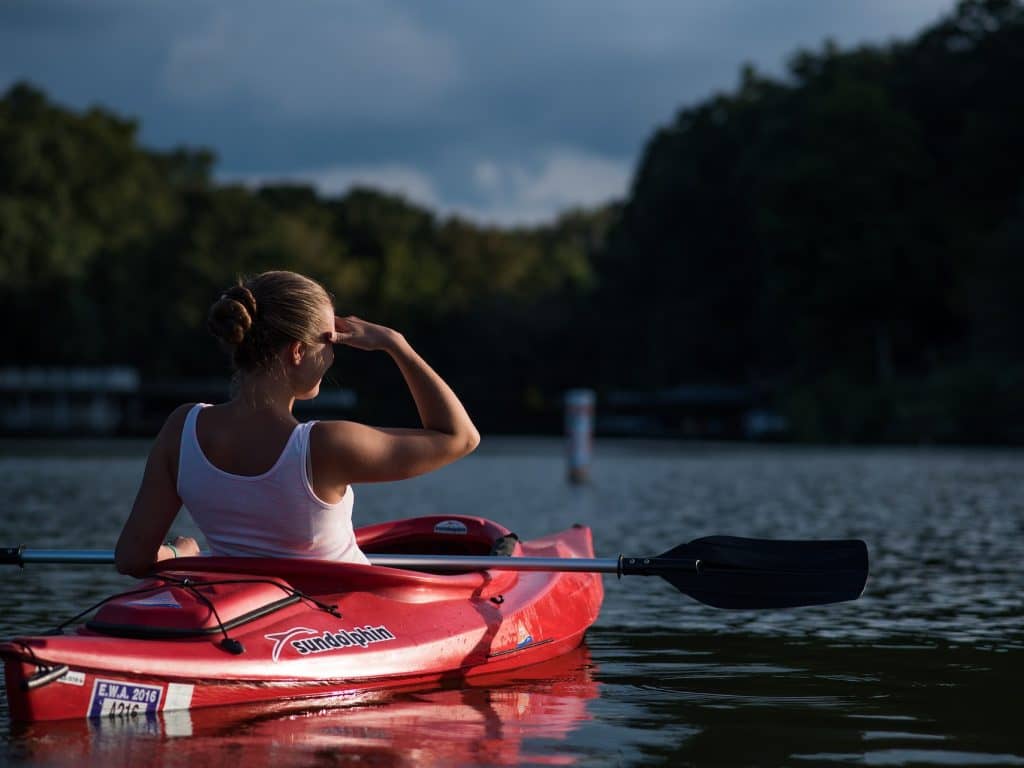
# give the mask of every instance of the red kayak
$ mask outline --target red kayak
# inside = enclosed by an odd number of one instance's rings
[[[576,648],[598,615],[604,594],[599,573],[484,570],[445,574],[325,561],[203,557],[174,560],[172,568],[105,602],[87,622],[67,634],[16,638],[0,644],[12,720],[24,721],[152,715],[163,712],[232,704],[345,696],[380,688],[419,688],[447,680],[501,672],[545,661]],[[358,544],[368,554],[510,555],[528,557],[593,558],[591,530],[581,526],[528,542],[518,542],[505,527],[480,517],[421,517],[357,529]]]

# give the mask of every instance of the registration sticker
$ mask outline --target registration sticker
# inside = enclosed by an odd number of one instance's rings
[[[161,686],[144,685],[101,679],[97,679],[94,684],[90,701],[88,717],[92,718],[111,717],[131,717],[153,715],[158,711],[163,690]]]
[[[445,534],[464,535],[468,533],[468,528],[463,522],[456,520],[446,520],[436,524],[434,528],[434,533],[441,534]]]
[[[80,686],[84,686],[86,679],[86,675],[80,671],[70,670],[57,680],[57,682],[65,684]]]

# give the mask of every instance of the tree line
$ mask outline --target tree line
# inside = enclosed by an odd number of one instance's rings
[[[841,50],[833,43],[793,54],[785,75],[772,77],[745,66],[735,88],[688,107],[650,136],[626,199],[599,209],[573,211],[544,226],[500,229],[437,214],[394,196],[362,188],[331,198],[301,186],[243,187],[214,182],[212,152],[188,147],[160,153],[139,145],[137,123],[99,107],[79,112],[60,107],[29,83],[16,84],[0,99],[0,313],[8,362],[23,365],[131,364],[150,377],[225,373],[226,360],[203,330],[208,305],[237,275],[284,267],[312,275],[334,291],[339,309],[402,328],[452,382],[485,428],[522,431],[558,429],[560,393],[571,386],[652,391],[687,384],[744,385],[787,418],[793,440],[863,442],[1024,442],[1024,361],[1018,340],[1024,327],[1024,148],[1017,135],[1024,120],[1024,90],[1014,84],[1024,65],[1024,9],[1019,0],[963,0],[950,14],[911,40]],[[387,362],[343,353],[333,379],[360,392],[362,416],[378,420],[409,406]]]

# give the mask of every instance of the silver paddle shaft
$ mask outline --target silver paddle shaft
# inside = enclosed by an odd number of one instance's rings
[[[397,568],[448,571],[482,570],[486,569],[541,572],[545,571],[623,573],[643,573],[647,565],[665,567],[666,563],[655,558],[620,557],[616,558],[579,558],[433,555],[369,554],[368,558],[373,565]],[[113,564],[115,554],[109,550],[93,550],[11,549],[3,551],[3,562],[10,564],[48,563],[55,564]],[[699,570],[698,560],[672,560],[672,570]]]
[[[408,569],[447,570],[457,571],[490,569],[494,570],[592,572],[619,573],[619,558],[566,558],[487,556],[466,556],[379,554],[366,554],[372,565]]]
[[[528,571],[550,571],[603,572],[616,573],[618,569],[618,559],[551,558],[527,558],[500,556],[449,556],[439,555],[367,554],[373,565],[409,569],[455,570],[494,569]],[[25,549],[20,552],[21,563],[98,564],[109,564],[114,562],[114,552],[107,550],[73,550]]]
[[[12,561],[19,564],[38,563],[77,564],[114,564],[114,552],[109,550],[23,549],[16,554],[17,559]]]

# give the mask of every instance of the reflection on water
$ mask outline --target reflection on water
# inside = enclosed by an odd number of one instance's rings
[[[1019,689],[1024,680],[1024,493],[1024,455],[1008,452],[886,450],[873,451],[711,447],[668,443],[600,443],[590,485],[569,487],[558,440],[490,440],[471,458],[414,482],[357,488],[356,517],[360,524],[419,514],[455,513],[491,516],[528,538],[580,521],[592,525],[599,554],[653,554],[692,538],[715,533],[774,538],[864,538],[870,547],[872,573],[865,596],[855,603],[771,612],[720,611],[692,602],[656,577],[607,578],[603,613],[583,648],[556,669],[524,671],[492,685],[332,701],[297,711],[201,712],[174,719],[96,727],[82,722],[11,728],[0,698],[0,763],[209,766],[258,758],[258,764],[317,765],[359,761],[377,765],[931,765],[1024,765],[1024,732],[1019,725]],[[0,520],[0,545],[24,543],[47,547],[110,548],[134,495],[145,457],[142,444],[93,443],[83,448],[37,442],[31,452],[0,446],[0,481],[7,512]],[[40,631],[129,582],[108,569],[40,567],[7,572],[0,596],[0,635]],[[186,515],[174,530],[194,532]]]
[[[573,754],[560,754],[558,744],[589,719],[587,704],[599,694],[588,651],[582,647],[558,659],[528,669],[459,688],[418,692],[351,695],[282,706],[229,707],[165,713],[159,716],[34,724],[13,727],[12,739],[21,758],[49,765],[156,765],[227,766],[254,765],[295,766],[339,762],[356,762],[392,766],[535,765],[568,765],[577,761]]]
[[[895,647],[856,642],[826,643],[813,639],[776,638],[700,633],[681,640],[675,634],[596,631],[589,640],[593,656],[600,661],[601,700],[592,708],[595,719],[601,719],[605,706],[620,710],[623,703],[633,706],[628,727],[653,763],[677,765],[812,765],[816,763],[878,765],[1024,765],[1024,743],[1020,734],[1017,683],[1021,678],[1021,656],[942,644]],[[642,743],[644,734],[661,733],[652,743]],[[667,724],[680,731],[675,737],[663,732]]]

